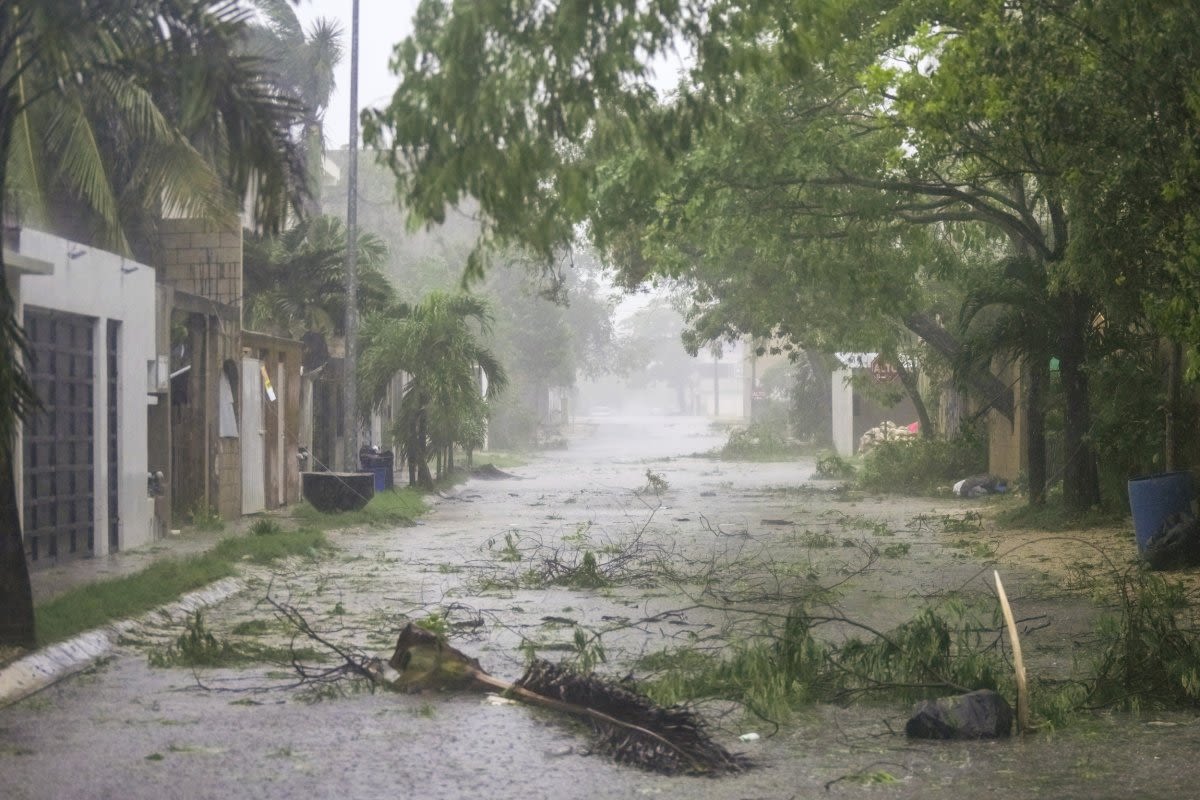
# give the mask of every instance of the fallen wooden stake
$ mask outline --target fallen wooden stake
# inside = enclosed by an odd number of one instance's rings
[[[373,679],[390,687],[405,691],[428,689],[470,689],[501,692],[508,697],[587,720],[598,735],[597,747],[622,763],[665,774],[696,774],[712,776],[742,771],[750,765],[748,758],[730,752],[709,738],[702,719],[683,707],[661,708],[631,687],[591,675],[584,675],[542,660],[535,661],[519,682],[512,683],[487,674],[478,661],[458,651],[431,632],[409,623],[400,633],[393,656],[386,664],[375,660],[368,669]]]
[[[995,584],[1012,647],[1017,695],[1017,713],[1016,717],[1018,734],[1024,734],[1029,728],[1029,705],[1027,679],[1018,632],[1014,616],[998,572],[994,571]]]

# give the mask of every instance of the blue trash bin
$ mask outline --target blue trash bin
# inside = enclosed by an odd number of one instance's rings
[[[376,493],[382,492],[389,487],[388,480],[390,468],[384,459],[377,455],[371,455],[364,453],[360,453],[360,461],[362,472],[372,472],[374,475],[374,489]]]
[[[1134,524],[1136,541],[1139,552],[1144,551],[1148,543],[1161,529],[1167,518],[1174,514],[1192,515],[1192,502],[1194,494],[1192,474],[1189,470],[1134,477],[1128,481],[1128,492],[1131,512]]]

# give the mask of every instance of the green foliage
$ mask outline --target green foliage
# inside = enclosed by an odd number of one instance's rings
[[[198,506],[189,513],[191,523],[197,530],[204,531],[219,531],[224,529],[225,523],[216,510],[209,506]]]
[[[450,625],[448,620],[445,615],[438,613],[432,613],[414,622],[415,625],[435,635],[439,641],[443,642],[447,641],[450,631]]]
[[[260,661],[290,663],[295,659],[310,661],[320,660],[324,655],[310,648],[274,647],[254,642],[236,642],[219,638],[205,626],[202,611],[197,611],[188,617],[184,631],[170,646],[149,650],[148,661],[151,666],[163,668],[170,667],[224,667]]]
[[[178,217],[198,217],[225,225],[235,222],[239,200],[253,192],[255,222],[274,228],[287,216],[289,205],[306,181],[292,128],[301,113],[297,98],[270,85],[257,61],[244,57],[242,47],[250,26],[243,9],[215,0],[187,4],[137,0],[115,4],[91,0],[80,3],[46,0],[35,5],[11,6],[5,19],[4,64],[21,67],[4,87],[5,127],[5,197],[16,201],[28,222],[113,251],[149,259],[165,208]]]
[[[648,468],[645,473],[647,482],[642,491],[660,497],[669,489],[670,484],[661,473],[657,473]]]
[[[409,525],[428,510],[421,491],[410,487],[375,494],[362,510],[331,515],[320,512],[306,502],[297,505],[292,512],[294,518],[307,528],[319,530],[328,530],[359,526],[378,528],[392,528]]]
[[[597,666],[606,663],[607,657],[599,634],[590,634],[580,627],[575,627],[571,641],[569,654],[562,660],[562,664],[583,675],[590,675]]]
[[[762,419],[756,419],[747,426],[732,429],[725,444],[720,451],[720,457],[729,460],[774,460],[795,458],[803,450],[789,439],[786,415],[776,414]]]
[[[1031,506],[1006,503],[994,517],[994,522],[1000,528],[1040,530],[1053,532],[1071,530],[1076,531],[1104,527],[1116,527],[1125,525],[1128,518],[1126,511],[1111,511],[1097,508],[1079,512],[1067,508],[1061,501],[1061,497],[1057,498],[1052,496],[1044,506]]]
[[[267,518],[263,518],[255,521],[250,528],[250,533],[254,535],[274,535],[282,532],[282,528],[276,520]]]
[[[346,230],[342,222],[334,217],[318,216],[302,220],[276,237],[249,235],[245,241],[244,293],[246,302],[245,316],[247,328],[297,339],[311,330],[329,336],[344,333],[346,308],[345,265],[347,247]],[[395,292],[379,269],[387,256],[387,248],[378,237],[361,230],[358,237],[357,265],[359,281],[357,298],[359,314],[365,316],[384,311],[395,303]]]
[[[431,456],[451,452],[455,445],[477,441],[479,428],[487,416],[487,402],[498,397],[507,384],[506,372],[490,350],[480,343],[492,320],[488,304],[470,295],[451,295],[435,291],[415,307],[367,319],[362,331],[362,348],[359,375],[363,412],[385,401],[389,385],[398,372],[408,373],[393,432],[406,457],[417,463],[422,488],[431,489],[434,483],[427,464]],[[480,386],[476,370],[482,373],[487,389]]]
[[[1086,700],[1087,705],[1125,709],[1200,706],[1200,641],[1194,613],[1181,584],[1143,569],[1133,569],[1117,575],[1115,583],[1117,606],[1115,613],[1108,614],[1099,622],[1100,654],[1094,659]]]
[[[585,550],[579,562],[575,567],[558,578],[557,583],[574,588],[585,589],[594,589],[610,585],[609,579],[601,574],[596,556],[591,550]]]
[[[517,563],[521,561],[523,557],[519,547],[519,539],[511,533],[505,533],[504,538],[505,543],[498,553],[498,560],[510,563]],[[493,548],[494,540],[490,539],[487,544],[489,550]]]
[[[968,433],[949,439],[916,439],[909,441],[887,441],[875,446],[865,457],[859,475],[859,483],[862,488],[871,491],[923,494],[931,493],[943,486],[948,486],[960,479],[986,471],[987,465],[986,440],[979,435]]]
[[[832,451],[822,451],[818,456],[815,469],[812,478],[830,480],[828,479],[843,480],[853,478],[856,473],[855,467],[836,453]]]
[[[482,246],[520,242],[548,261],[583,228],[632,284],[648,276],[685,279],[696,288],[690,308],[693,346],[745,333],[775,338],[792,346],[903,351],[914,333],[922,338],[919,361],[940,357],[979,398],[1003,405],[1008,386],[989,371],[996,356],[1021,354],[1040,367],[1055,355],[1063,367],[1064,499],[1074,510],[1091,506],[1097,494],[1092,445],[1098,431],[1111,447],[1113,474],[1146,454],[1113,435],[1120,413],[1094,427],[1087,383],[1108,362],[1143,359],[1164,335],[1200,348],[1200,317],[1194,304],[1200,236],[1194,77],[1199,67],[1191,8],[1171,2],[1022,3],[1017,14],[1004,4],[907,0],[837,4],[772,0],[738,5],[655,2],[634,5],[608,0],[583,6],[535,4],[507,14],[473,4],[432,5],[396,52],[401,84],[389,107],[369,116],[367,138],[386,145],[406,203],[423,219],[439,221],[469,193],[480,202]],[[693,51],[696,66],[674,95],[660,99],[643,84],[648,64],[667,45]],[[1129,439],[1138,442],[1157,416],[1139,406]]]
[[[174,644],[164,649],[151,651],[148,658],[151,666],[162,667],[182,666],[203,667],[223,666],[238,661],[240,657],[235,647],[228,641],[220,641],[205,627],[202,612],[198,611],[188,617],[184,632],[176,640]]]
[[[170,559],[159,561],[132,575],[108,580],[71,590],[36,607],[36,617],[39,645],[47,645],[112,621],[137,615],[176,599],[180,595],[234,574],[236,565],[245,558],[258,564],[295,554],[312,554],[328,546],[322,534],[309,529],[270,536],[227,537],[208,553],[183,559]]]
[[[782,625],[767,630],[762,637],[735,645],[727,655],[706,654],[693,650],[665,651],[641,662],[641,667],[660,671],[643,685],[649,694],[662,704],[717,698],[738,701],[754,714],[773,720],[783,719],[796,707],[817,702],[842,702],[861,697],[907,702],[952,691],[991,688],[1007,689],[1008,668],[986,638],[987,627],[968,608],[952,603],[936,609],[926,609],[895,630],[866,639],[851,638],[839,645],[817,639],[813,629],[818,623],[804,608],[793,607]]]

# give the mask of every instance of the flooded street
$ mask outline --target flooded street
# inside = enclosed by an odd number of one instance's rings
[[[517,678],[530,651],[550,659],[606,656],[596,669],[619,676],[638,669],[639,658],[681,644],[716,646],[756,634],[761,612],[836,585],[826,608],[881,630],[896,626],[936,597],[988,598],[993,557],[1005,550],[988,531],[973,530],[973,501],[845,496],[830,482],[811,482],[814,463],[730,463],[697,456],[724,441],[703,419],[603,417],[579,425],[566,449],[538,456],[506,478],[469,481],[413,527],[333,533],[334,553],[268,570],[247,569],[248,590],[206,612],[205,625],[219,637],[248,637],[252,630],[284,645],[289,642],[265,597],[291,605],[330,640],[387,657],[404,620],[439,616],[455,644],[499,677]],[[1175,798],[1193,796],[1200,728],[1192,714],[1086,716],[1065,730],[1005,742],[913,743],[900,734],[910,708],[891,704],[804,708],[779,728],[736,711],[711,717],[719,741],[752,757],[755,767],[741,776],[716,779],[662,777],[623,767],[588,753],[585,732],[543,711],[489,702],[480,695],[366,693],[321,697],[285,686],[292,677],[279,665],[196,670],[150,666],[148,657],[181,634],[184,620],[164,620],[125,642],[113,659],[0,712],[0,798],[410,797],[415,798],[799,798],[820,796],[922,798],[1040,796],[1058,798]],[[1065,677],[1073,667],[1074,639],[1090,630],[1093,608],[1045,573],[998,558],[1018,616],[1029,620],[1025,644],[1033,673]],[[554,576],[577,571],[590,553],[603,580],[590,587]],[[833,623],[827,635],[844,637],[851,629]],[[574,638],[585,631],[584,653]]]

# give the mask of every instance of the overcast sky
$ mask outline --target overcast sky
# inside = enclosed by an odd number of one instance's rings
[[[387,67],[394,45],[406,38],[412,30],[411,20],[420,0],[360,0],[359,17],[359,108],[385,105],[390,99],[397,82]],[[335,148],[346,147],[349,137],[350,37],[352,0],[301,0],[295,11],[307,30],[313,20],[323,17],[340,21],[343,28],[345,53],[336,75],[336,89],[325,117],[325,129],[329,146]]]

